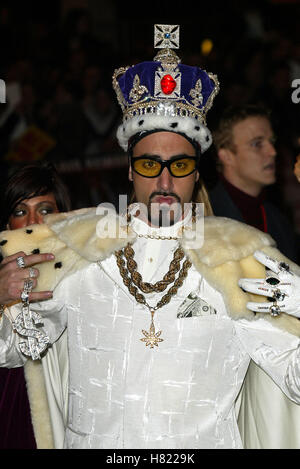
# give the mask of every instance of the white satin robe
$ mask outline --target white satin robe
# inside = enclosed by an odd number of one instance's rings
[[[186,449],[193,448],[241,448],[242,444],[236,421],[235,402],[239,393],[251,358],[263,368],[291,399],[300,403],[299,338],[281,330],[264,320],[231,320],[222,297],[192,266],[183,285],[171,302],[156,312],[154,319],[156,331],[161,331],[162,342],[152,350],[140,340],[144,336],[141,330],[150,330],[150,311],[132,297],[123,283],[114,255],[100,263],[95,263],[63,280],[56,289],[53,300],[34,305],[36,310],[42,311],[45,329],[54,343],[67,326],[69,357],[69,397],[68,420],[64,446],[68,448],[164,448]],[[168,269],[178,242],[173,240],[151,240],[139,237],[134,244],[135,258],[144,281],[154,282],[161,279]],[[17,336],[9,332],[7,321],[2,321],[2,338],[0,342],[0,359],[7,366],[21,365],[24,360],[13,346]],[[208,312],[201,310],[197,316],[177,318],[178,308],[192,291],[212,307]],[[147,302],[153,307],[161,299],[162,293],[147,295]],[[148,228],[136,219],[134,229],[141,234]]]

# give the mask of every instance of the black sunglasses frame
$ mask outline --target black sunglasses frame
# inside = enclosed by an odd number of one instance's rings
[[[148,155],[146,156],[132,157],[134,156],[130,155],[130,162],[132,170],[139,175],[146,178],[155,178],[160,176],[164,169],[165,168],[167,168],[172,177],[179,178],[187,177],[188,176],[197,170],[198,170],[199,158],[196,156],[194,157],[186,155],[179,155],[172,159],[168,160],[163,160],[157,156]],[[134,169],[134,161],[137,161],[143,159],[147,159],[153,161],[155,161],[161,164],[161,166],[160,170],[158,174],[154,176],[147,176],[143,175]],[[189,173],[182,176],[177,176],[171,173],[171,164],[179,160],[183,160],[184,159],[191,159],[195,161],[196,165],[194,169],[190,172]]]

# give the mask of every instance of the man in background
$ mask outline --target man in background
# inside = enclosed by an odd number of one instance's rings
[[[283,213],[273,204],[266,200],[264,189],[276,182],[276,152],[274,144],[275,139],[270,119],[270,114],[264,107],[256,105],[248,105],[241,107],[229,107],[224,113],[214,134],[214,142],[221,170],[220,180],[210,192],[210,200],[214,215],[232,218],[250,225],[270,234],[276,242],[278,247],[289,259],[297,260],[296,242],[292,227]],[[239,416],[239,426],[245,448],[280,448],[284,449],[300,447],[300,408],[282,394],[270,378],[252,361],[249,367],[245,380],[245,384],[241,396],[241,406]],[[272,420],[272,430],[268,424]]]
[[[278,249],[290,259],[295,261],[297,257],[297,250],[295,237],[291,226],[288,220],[275,205],[266,200],[264,189],[276,182],[276,151],[274,145],[274,136],[269,113],[265,108],[257,105],[249,105],[242,107],[231,107],[225,111],[214,134],[214,141],[221,169],[221,176],[219,182],[210,192],[210,199],[214,213],[214,215],[232,218],[250,225],[270,234],[277,244]]]

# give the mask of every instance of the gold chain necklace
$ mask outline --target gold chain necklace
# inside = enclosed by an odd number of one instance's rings
[[[127,261],[127,266],[129,273],[130,271],[132,281],[141,291],[145,293],[158,292],[165,290],[170,283],[174,282],[176,273],[180,270],[180,263],[184,256],[184,252],[180,247],[176,250],[174,254],[173,259],[170,264],[168,272],[164,275],[163,280],[157,282],[153,284],[147,282],[143,282],[141,274],[137,270],[137,264],[133,258],[134,254],[134,251],[130,242],[124,249],[124,254]]]
[[[115,252],[118,267],[125,286],[129,289],[130,294],[134,296],[137,302],[142,304],[148,308],[151,314],[151,320],[149,332],[142,330],[144,337],[139,340],[146,342],[146,346],[150,345],[150,349],[155,347],[159,345],[157,344],[165,339],[160,338],[162,331],[155,332],[154,315],[157,310],[170,302],[171,298],[177,293],[179,287],[182,286],[183,282],[187,275],[188,271],[192,264],[188,259],[185,260],[180,270],[178,278],[175,281],[175,275],[178,271],[180,266],[180,261],[184,256],[184,252],[180,246],[175,252],[168,271],[163,280],[153,285],[149,283],[142,282],[142,277],[136,270],[137,265],[135,261],[133,261],[134,251],[130,242],[125,248]],[[137,290],[139,289],[145,292],[158,291],[163,291],[170,282],[174,283],[167,292],[156,305],[153,307],[148,304],[144,296]],[[125,267],[124,256],[126,259],[128,268]],[[132,275],[134,275],[135,280],[133,280]],[[128,275],[130,271],[131,277]],[[144,291],[143,288],[147,290],[148,291]]]

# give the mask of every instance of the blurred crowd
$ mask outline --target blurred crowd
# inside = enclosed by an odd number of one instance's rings
[[[115,148],[111,136],[119,116],[117,107],[111,92],[111,81],[105,66],[105,49],[92,34],[89,15],[81,10],[73,10],[60,28],[55,29],[44,22],[30,25],[30,34],[26,31],[27,43],[23,50],[18,48],[24,39],[11,22],[8,9],[1,9],[1,34],[9,46],[6,57],[2,58],[2,69],[7,87],[8,108],[11,95],[14,102],[14,110],[1,126],[3,131],[6,125],[6,132],[1,135],[1,154],[6,152],[12,139],[19,137],[29,125],[34,124],[53,137],[60,147],[56,149],[60,158],[82,158],[86,155],[111,151]],[[5,113],[5,106],[1,106],[1,114]]]
[[[152,44],[146,43],[153,32],[149,19],[150,34],[144,39],[139,37],[136,49],[123,50],[121,46],[117,52],[113,45],[102,41],[95,31],[92,16],[89,11],[82,9],[71,10],[61,19],[55,23],[37,19],[25,23],[16,22],[13,9],[8,6],[0,8],[0,42],[9,46],[2,48],[0,79],[5,79],[7,104],[0,104],[0,156],[1,174],[5,177],[15,165],[30,162],[37,158],[48,159],[56,163],[65,175],[66,181],[69,185],[74,208],[107,200],[114,202],[117,195],[128,189],[127,182],[126,162],[116,142],[115,131],[122,117],[111,87],[111,78],[114,68],[135,63],[139,60],[151,60],[154,55]],[[292,101],[292,81],[300,77],[300,35],[298,31],[296,18],[290,17],[273,23],[268,12],[260,10],[252,1],[248,7],[232,15],[230,11],[223,15],[223,24],[218,23],[210,38],[212,42],[209,50],[200,47],[204,34],[183,26],[180,55],[184,63],[196,65],[217,74],[221,83],[221,91],[208,117],[208,124],[212,129],[217,123],[220,112],[228,105],[258,102],[266,104],[272,112],[273,123],[277,138],[278,183],[270,194],[288,213],[296,229],[300,234],[300,185],[292,171],[300,146],[300,105]],[[217,176],[211,149],[202,163],[206,184],[213,184]],[[197,41],[190,39],[192,34],[197,35]],[[111,167],[108,161],[116,161]],[[29,148],[38,148],[35,153]]]

